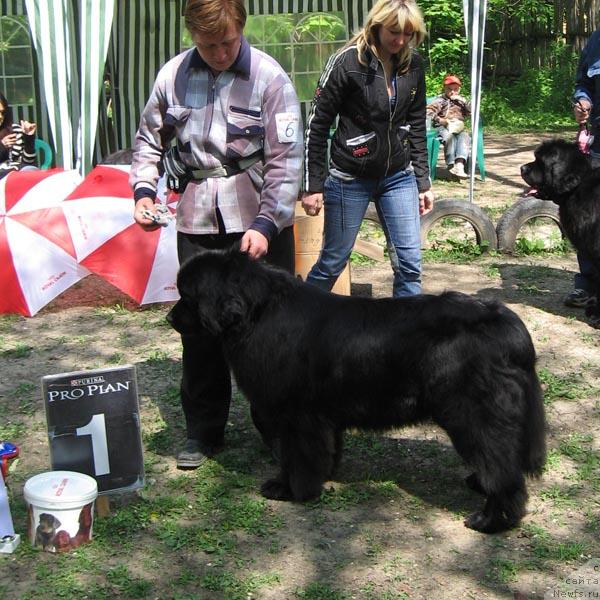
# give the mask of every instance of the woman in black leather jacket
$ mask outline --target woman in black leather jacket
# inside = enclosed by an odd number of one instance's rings
[[[307,124],[306,137],[303,206],[308,215],[317,215],[324,203],[325,209],[324,241],[319,259],[307,276],[307,281],[330,291],[347,263],[369,201],[374,200],[387,240],[394,274],[393,297],[418,294],[421,290],[420,216],[430,211],[434,200],[428,171],[425,124],[426,98],[423,60],[413,49],[423,41],[426,32],[422,14],[413,0],[379,0],[370,11],[363,29],[350,40],[347,45],[330,58],[320,78]],[[331,158],[327,166],[327,147],[329,132],[337,116],[338,122],[331,144]]]

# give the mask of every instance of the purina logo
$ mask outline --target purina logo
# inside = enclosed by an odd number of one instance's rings
[[[97,376],[95,377],[91,377],[79,379],[75,379],[70,381],[70,385],[73,386],[85,385],[101,383],[105,382],[104,376]]]

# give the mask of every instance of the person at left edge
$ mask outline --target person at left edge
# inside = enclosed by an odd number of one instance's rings
[[[23,120],[18,123],[13,121],[12,108],[4,95],[0,92],[0,179],[12,171],[37,169],[35,145],[36,124]]]
[[[293,273],[294,267],[293,219],[300,182],[303,143],[299,103],[291,81],[282,68],[273,58],[251,46],[243,36],[246,14],[243,0],[188,0],[184,13],[185,21],[195,46],[172,59],[160,70],[150,97],[143,111],[135,142],[130,179],[136,202],[134,216],[137,223],[148,231],[158,226],[145,215],[154,211],[161,158],[170,183],[181,193],[176,216],[178,256],[180,264],[202,248],[228,248],[236,243],[253,259],[265,259]],[[178,468],[195,468],[222,448],[231,397],[230,372],[219,344],[207,331],[194,336],[183,335],[182,378],[180,392],[188,440],[176,459]],[[266,442],[270,441],[257,423]],[[169,148],[173,139],[175,150]]]

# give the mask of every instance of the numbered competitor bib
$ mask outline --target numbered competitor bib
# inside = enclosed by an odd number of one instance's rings
[[[294,113],[278,113],[275,115],[277,127],[278,139],[279,143],[291,143],[299,141],[299,137],[300,119],[298,114]]]

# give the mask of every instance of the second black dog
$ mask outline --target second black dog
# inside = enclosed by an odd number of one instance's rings
[[[564,231],[577,250],[585,254],[593,265],[595,273],[596,298],[600,300],[600,169],[593,169],[590,158],[579,151],[577,144],[561,140],[550,140],[541,144],[534,152],[535,160],[521,166],[521,174],[524,181],[537,190],[536,196],[541,199],[554,201],[559,207],[559,218]],[[590,325],[600,329],[600,304],[586,308],[586,313],[590,318]]]
[[[466,518],[466,526],[484,532],[496,532],[515,526],[524,514],[527,495],[524,475],[539,475],[545,460],[545,422],[541,390],[535,370],[535,353],[529,333],[517,315],[498,302],[477,300],[457,292],[389,300],[349,297],[326,293],[275,268],[249,260],[246,255],[235,252],[209,251],[192,258],[181,267],[177,280],[181,298],[167,318],[180,333],[193,333],[203,326],[219,338],[239,386],[250,402],[255,422],[266,440],[279,439],[281,454],[281,472],[262,486],[262,495],[272,499],[301,501],[318,497],[340,458],[343,430],[353,427],[369,430],[382,430],[432,419],[448,433],[455,449],[474,471],[466,483],[486,496],[485,507]]]

